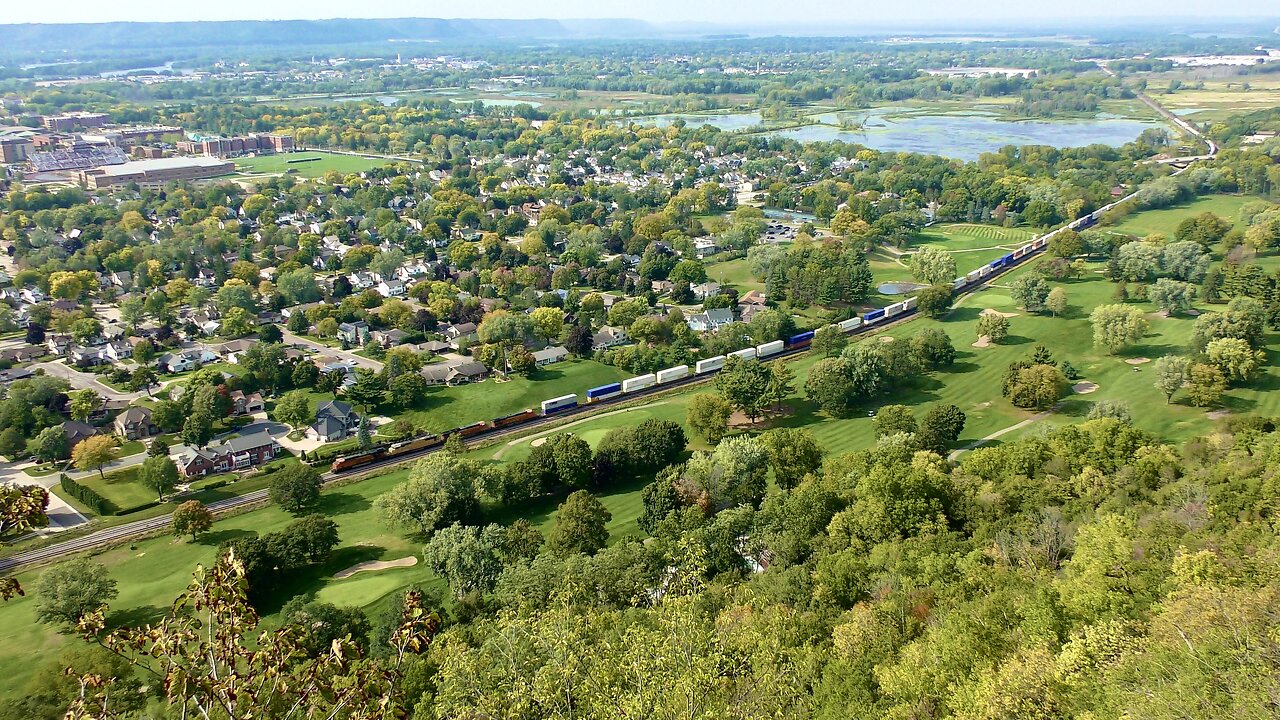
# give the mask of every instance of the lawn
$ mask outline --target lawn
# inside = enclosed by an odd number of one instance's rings
[[[749,270],[749,262],[745,257],[731,260],[711,263],[706,266],[708,280],[736,289],[743,294],[752,290],[765,291],[765,283],[756,279]]]
[[[118,471],[107,473],[105,477],[95,474],[81,478],[79,482],[97,492],[115,507],[117,514],[157,501],[156,492],[142,484],[138,478],[138,466],[131,466]]]
[[[1214,424],[1204,409],[1187,406],[1181,393],[1170,406],[1154,386],[1151,365],[1129,365],[1124,360],[1184,352],[1195,320],[1190,317],[1161,318],[1150,304],[1133,303],[1147,311],[1152,328],[1141,344],[1113,357],[1094,349],[1088,313],[1095,306],[1112,302],[1114,286],[1097,273],[1098,263],[1081,279],[1063,283],[1071,309],[1062,317],[1029,315],[1014,306],[1008,284],[1034,269],[1034,263],[963,299],[944,321],[921,319],[860,340],[880,343],[882,336],[903,338],[931,326],[945,329],[960,352],[956,364],[857,409],[848,419],[822,416],[798,389],[786,403],[794,412],[777,424],[810,428],[830,454],[868,447],[874,442],[874,425],[867,413],[888,402],[910,404],[919,416],[933,403],[955,403],[969,418],[958,444],[963,445],[1028,418],[1032,413],[1011,406],[999,393],[1001,375],[1010,362],[1027,357],[1038,342],[1045,345],[1057,361],[1069,361],[1086,380],[1099,384],[1096,393],[1069,397],[1059,413],[1001,439],[1005,441],[1083,418],[1098,400],[1120,400],[1132,407],[1135,425],[1171,441],[1209,434]],[[335,580],[332,574],[359,561],[397,558],[418,554],[421,541],[384,528],[371,509],[373,499],[407,477],[402,469],[325,492],[322,511],[339,523],[342,546],[331,561],[299,578],[292,591],[317,593],[323,600],[375,609],[395,590],[410,584],[439,582],[422,565]],[[109,621],[137,623],[155,619],[186,583],[194,565],[211,561],[220,542],[252,532],[266,533],[282,528],[292,519],[277,508],[267,507],[222,521],[197,543],[160,536],[98,555],[120,584],[120,597],[113,602]],[[422,411],[423,421],[451,427],[537,405],[537,401],[622,377],[622,372],[587,360],[546,369],[544,378],[437,390],[449,401]],[[31,651],[47,656],[68,640],[34,621],[31,595],[0,605],[0,698],[19,692],[36,666]],[[710,387],[704,385],[643,400],[626,410],[569,423],[556,431],[571,431],[595,445],[609,430],[653,418],[682,421],[688,399]],[[1260,378],[1227,394],[1223,407],[1233,413],[1280,414],[1280,346],[1274,333],[1269,338],[1267,368]],[[644,479],[626,481],[600,498],[613,515],[610,527],[612,543],[635,531]],[[1003,344],[981,349],[972,347],[978,315],[986,307],[1012,313],[1010,338]],[[1222,197],[1129,218],[1134,227],[1164,226],[1229,200]],[[548,531],[554,520],[555,500],[496,511],[491,519],[504,522],[523,516]],[[473,450],[471,457],[507,462],[528,457],[530,437]],[[791,362],[799,389],[817,357],[805,356]],[[284,598],[276,598],[264,610],[269,624]],[[30,589],[39,573],[29,572],[18,577]],[[694,437],[693,449],[706,447]]]
[[[577,392],[581,400],[585,400],[585,391],[590,388],[619,381],[630,375],[620,369],[590,360],[570,360],[538,369],[531,377],[513,376],[509,381],[500,383],[491,378],[482,382],[451,387],[438,387],[432,390],[420,407],[395,414],[394,419],[407,419],[417,427],[437,432],[519,412],[527,408],[538,409],[541,401]]]
[[[1187,218],[1207,212],[1211,212],[1239,225],[1240,210],[1246,203],[1257,202],[1260,198],[1243,195],[1212,195],[1197,198],[1190,202],[1175,207],[1146,211],[1130,215],[1114,226],[1103,229],[1142,237],[1154,233],[1161,233],[1171,240],[1174,238],[1178,224]]]
[[[345,174],[362,172],[387,164],[381,159],[344,155],[315,151],[308,151],[255,156],[251,158],[240,158],[236,160],[238,170],[259,174],[280,174],[295,169],[298,175],[309,178],[319,177],[332,170]]]

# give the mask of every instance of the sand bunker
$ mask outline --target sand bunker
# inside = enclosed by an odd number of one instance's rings
[[[1012,313],[1002,312],[989,307],[981,311],[980,315],[990,315],[1008,318],[1016,317],[1020,313]]]
[[[1145,364],[1151,362],[1150,358],[1142,357],[1134,358],[1126,359],[1125,363],[1132,365],[1140,365]]]
[[[991,343],[990,337],[986,335],[983,335],[979,337],[977,341],[972,344],[972,347],[979,348],[985,348],[990,347]]]
[[[545,436],[534,439],[530,443],[531,447],[539,447],[543,445],[547,442],[548,438],[549,437]]]
[[[345,579],[361,572],[382,570],[385,569],[415,566],[418,562],[417,556],[409,556],[401,559],[386,561],[368,561],[356,564],[339,572],[334,575],[334,579]]]
[[[1226,410],[1214,410],[1206,413],[1207,418],[1211,420],[1219,420],[1224,418],[1230,415],[1230,411]]]
[[[1085,381],[1077,383],[1072,387],[1073,391],[1078,394],[1087,394],[1092,393],[1098,390],[1099,386],[1094,383]]]
[[[890,336],[879,336],[879,342],[884,343],[890,343],[894,342],[897,338]]]

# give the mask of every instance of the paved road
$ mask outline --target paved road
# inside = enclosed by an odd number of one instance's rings
[[[47,361],[31,364],[32,369],[43,369],[47,375],[66,379],[74,389],[92,389],[105,398],[113,400],[131,401],[147,396],[146,392],[142,391],[134,392],[120,392],[99,381],[94,375],[77,370],[68,366],[60,361]]]
[[[333,356],[352,362],[358,367],[368,368],[378,373],[383,367],[383,363],[375,360],[358,355],[353,352],[336,349],[300,336],[282,328],[282,336],[284,341],[289,344],[303,345],[316,350],[321,354]]]

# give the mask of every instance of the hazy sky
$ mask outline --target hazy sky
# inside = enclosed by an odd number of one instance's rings
[[[175,2],[171,0],[58,0],[54,2],[7,0],[0,4],[0,23],[45,22],[94,22],[141,20],[310,19],[344,17],[635,18],[657,22],[696,21],[734,24],[784,22],[791,24],[834,22],[844,24],[958,20],[1007,20],[1014,28],[1018,19],[1197,16],[1203,18],[1280,15],[1280,9],[1265,0],[989,0],[701,0],[486,0],[481,3],[429,0],[221,0],[217,2]]]

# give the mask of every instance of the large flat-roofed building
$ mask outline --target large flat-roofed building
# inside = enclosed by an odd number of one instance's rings
[[[61,115],[43,117],[43,124],[46,129],[52,131],[67,131],[78,127],[87,128],[105,126],[109,121],[109,115],[103,113],[74,112]]]
[[[269,152],[279,153],[290,152],[295,148],[293,136],[269,134],[251,134],[246,136],[240,136],[229,138],[206,138],[201,140],[183,141],[177,144],[178,151],[190,154],[201,154],[218,157],[234,156],[246,153]]]
[[[80,181],[89,189],[99,189],[133,183],[146,186],[158,186],[170,181],[184,181],[210,178],[230,173],[235,169],[234,163],[210,157],[181,157],[134,161],[80,172]]]
[[[30,139],[26,138],[10,137],[12,138],[0,138],[0,163],[9,164],[25,162],[35,147]]]

